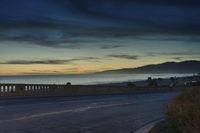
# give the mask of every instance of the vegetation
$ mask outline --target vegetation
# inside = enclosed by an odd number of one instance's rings
[[[71,86],[71,83],[69,82],[66,83],[67,86]]]
[[[190,90],[188,90],[184,92],[180,95],[178,96],[168,105],[167,116],[166,120],[163,121],[157,124],[149,133],[200,133],[200,87],[197,87]]]
[[[156,79],[150,79],[152,80],[148,79],[148,86],[151,87],[157,87],[158,86],[157,81]]]
[[[185,91],[184,93],[175,98],[175,100],[168,105],[167,117],[166,122],[166,133],[200,133],[200,87],[197,87],[190,90]]]
[[[131,86],[134,87],[132,86],[136,87],[136,86],[133,82],[129,82],[128,81],[127,86]]]

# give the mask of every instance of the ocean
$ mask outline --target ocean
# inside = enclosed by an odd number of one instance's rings
[[[82,85],[98,84],[109,83],[125,82],[130,81],[135,81],[144,80],[148,78],[149,77],[156,78],[160,78],[177,77],[190,76],[194,74],[79,74],[77,75],[43,75],[25,76],[0,76],[0,83],[22,83],[29,84],[27,83],[34,84],[66,84],[67,82],[71,82],[71,84]]]

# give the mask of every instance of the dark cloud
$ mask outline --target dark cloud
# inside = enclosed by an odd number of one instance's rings
[[[149,56],[159,56],[163,55],[166,56],[164,55],[169,56],[187,56],[200,55],[199,51],[198,53],[196,52],[190,51],[192,52],[150,52],[146,55]]]
[[[199,43],[200,41],[200,36],[196,35],[192,35],[188,36],[184,35],[180,36],[176,35],[178,36],[173,36],[161,35],[158,35],[154,36],[134,36],[133,39],[136,40],[141,40],[152,41],[156,41],[154,40],[159,41],[179,41],[184,42],[188,42],[192,43],[190,42],[196,43],[194,42]]]
[[[13,60],[5,62],[0,62],[0,64],[12,64],[25,65],[40,64],[49,64],[53,65],[62,64],[67,64],[77,61],[99,61],[100,58],[94,57],[81,57],[77,58],[62,60],[55,59],[41,60]]]
[[[39,45],[56,48],[84,48],[85,44],[92,43],[102,49],[117,48],[117,45],[99,45],[98,42],[108,41],[108,38],[119,39],[125,37],[131,37],[129,38],[145,36],[141,39],[153,39],[147,37],[161,35],[166,36],[166,41],[168,36],[176,36],[170,39],[177,39],[181,40],[180,36],[188,37],[187,41],[191,42],[194,41],[199,42],[200,30],[200,2],[196,0],[153,0],[97,0],[28,0],[30,1],[22,0],[14,1],[12,0],[0,0],[0,41],[8,41],[28,42]]]
[[[14,61],[10,61],[2,63],[0,64],[23,64],[21,65],[26,64],[26,65],[33,64],[64,64],[68,62],[71,62],[71,60],[37,60],[33,61],[25,60],[12,60]]]
[[[196,55],[198,56],[187,57],[188,59],[193,60],[199,60],[200,58],[200,56]],[[171,59],[179,61],[185,60],[185,57],[175,57]]]
[[[175,57],[172,59],[180,61],[181,59],[182,61],[183,57]]]
[[[125,45],[100,45],[100,48],[103,49],[109,49],[118,48],[125,47]]]
[[[110,54],[112,55],[108,55],[108,57],[117,58],[128,59],[133,60],[137,60],[138,58],[138,56],[137,55],[133,55],[119,54]]]
[[[84,29],[76,31],[78,27],[70,29],[72,28],[63,27],[62,29],[57,28],[47,29],[46,27],[40,28],[23,28],[13,27],[10,29],[5,28],[4,26],[2,29],[0,24],[0,40],[3,41],[12,41],[20,43],[25,42],[42,46],[56,48],[63,48],[76,49],[92,47],[97,47],[103,49],[110,49],[115,48],[124,47],[124,45],[112,44],[110,44],[116,41],[112,38],[115,38],[111,32],[109,36],[103,33],[107,31],[105,30],[101,32],[95,31],[95,29]],[[121,35],[124,33],[120,33]]]
[[[149,4],[158,4],[156,5],[160,4],[163,5],[161,4],[167,5],[165,4],[170,5],[188,6],[192,6],[191,5],[193,6],[200,5],[200,2],[197,0],[189,0],[191,1],[185,0],[180,1],[178,0],[161,0],[163,1],[157,0],[133,0],[135,1],[131,0],[116,0],[118,1],[114,0],[95,0],[95,2],[92,0],[70,0],[74,5],[78,5],[76,6],[80,8],[82,7],[82,8],[86,5],[88,5],[88,3],[93,3],[97,4],[108,3],[119,5],[128,4],[134,3]],[[66,3],[68,2],[62,1]]]

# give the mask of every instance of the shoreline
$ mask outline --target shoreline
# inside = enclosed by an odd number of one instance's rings
[[[29,76],[26,78],[26,76],[21,76],[18,78],[17,79],[18,76],[5,77],[5,80],[4,78],[0,76],[0,83],[4,83],[23,84],[58,84],[62,85],[67,83],[65,82],[70,82],[74,85],[125,85],[130,82],[140,86],[145,86],[147,80],[150,76],[153,80],[154,79],[162,80],[169,83],[170,82],[169,80],[170,78],[174,78],[181,79],[188,78],[196,76],[200,77],[200,75],[196,74],[189,74],[185,75],[173,74],[165,75],[164,77],[158,74],[158,75],[153,74],[147,75],[149,74],[140,74],[145,76],[140,77],[140,76],[136,79],[134,74],[131,74],[128,77],[127,74],[123,75],[124,74],[120,75],[116,75],[117,76],[115,80],[115,75],[113,75],[110,77],[110,75],[103,75],[103,77],[100,75],[94,75],[90,77],[85,76],[81,75],[81,76],[76,75],[75,77],[71,76],[69,77],[66,75],[59,76],[61,75],[51,77],[51,74],[50,77],[47,75],[40,75],[42,76],[37,75]],[[114,80],[109,80],[109,77],[112,79]],[[107,78],[108,78],[108,80],[104,80]],[[160,84],[164,84],[166,83],[162,83]],[[78,82],[83,81],[80,83]]]

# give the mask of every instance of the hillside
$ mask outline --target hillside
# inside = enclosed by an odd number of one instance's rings
[[[100,73],[110,74],[119,73],[151,73],[199,73],[200,71],[200,61],[184,61],[182,62],[167,62],[159,64],[153,64],[140,67],[134,68],[127,68],[114,70],[110,70],[101,72]]]

